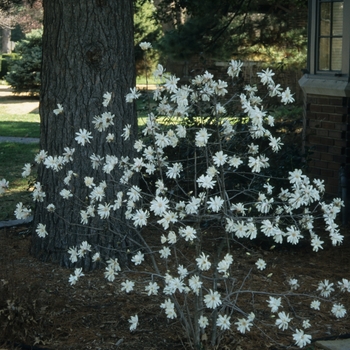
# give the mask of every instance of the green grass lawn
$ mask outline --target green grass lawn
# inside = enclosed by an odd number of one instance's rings
[[[33,113],[22,115],[4,113],[0,113],[0,136],[21,137],[29,137],[40,138],[40,118],[38,114],[33,114]]]

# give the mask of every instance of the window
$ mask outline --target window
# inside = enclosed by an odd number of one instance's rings
[[[318,15],[318,57],[317,68],[321,71],[342,71],[342,59],[343,37],[343,9],[344,5],[343,1],[321,1],[319,2]]]
[[[305,94],[314,94],[328,96],[343,96],[350,97],[350,0],[309,0],[308,37],[308,58],[306,74],[298,81]]]

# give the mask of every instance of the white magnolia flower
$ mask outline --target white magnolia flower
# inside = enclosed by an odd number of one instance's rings
[[[197,275],[193,275],[188,281],[188,283],[193,292],[197,295],[199,295],[199,292],[201,287],[203,283],[203,282],[200,281],[200,277]]]
[[[76,268],[74,272],[74,275],[70,275],[69,279],[69,283],[72,285],[75,285],[79,278],[85,275],[82,272],[82,268]]]
[[[109,281],[112,282],[115,280],[115,276],[118,274],[116,270],[115,270],[112,265],[111,267],[110,265],[105,268],[106,271],[104,273],[105,278]]]
[[[45,225],[41,223],[39,223],[37,227],[36,232],[37,233],[39,237],[44,238],[48,235],[48,232],[46,230],[46,225]]]
[[[180,175],[180,173],[183,169],[183,167],[181,163],[174,163],[170,168],[170,165],[167,169],[167,170],[166,174],[168,178],[175,179],[179,177]]]
[[[333,283],[329,283],[329,280],[325,279],[324,281],[319,282],[318,286],[317,291],[320,291],[321,296],[327,298],[330,296],[331,292],[335,291],[334,290],[333,285],[334,285]]]
[[[295,101],[295,100],[292,95],[290,90],[288,86],[285,91],[281,93],[281,102],[285,104],[291,103]]]
[[[245,318],[241,318],[240,320],[239,318],[237,322],[235,322],[235,325],[237,325],[237,329],[240,333],[245,334],[246,331],[250,332],[250,326],[251,328],[253,324],[251,322],[252,320],[250,318],[246,319]]]
[[[346,279],[343,278],[341,282],[339,280],[338,282],[339,288],[340,288],[342,292],[350,292],[350,281]]]
[[[266,267],[266,263],[263,259],[259,258],[255,264],[259,270],[264,270]]]
[[[228,163],[229,165],[235,168],[238,168],[243,162],[239,157],[235,156],[229,158]]]
[[[277,319],[275,323],[278,328],[284,330],[288,329],[289,323],[289,322],[293,319],[289,317],[289,314],[287,314],[283,311],[284,312],[279,312],[278,315],[279,318]]]
[[[100,204],[98,205],[97,212],[101,219],[105,219],[109,218],[110,214],[111,205],[107,203],[103,204],[105,205]]]
[[[28,177],[30,175],[31,171],[31,165],[30,163],[26,163],[22,169],[23,169],[22,176],[24,178]]]
[[[177,89],[177,83],[180,79],[173,75],[171,75],[171,76],[165,79],[165,82],[164,87],[168,92],[172,93],[176,93]]]
[[[195,138],[195,142],[197,147],[203,147],[207,145],[209,138],[212,135],[210,134],[209,134],[206,128],[202,128],[196,133]]]
[[[126,281],[121,283],[121,291],[125,291],[127,293],[131,292],[133,290],[135,283],[133,281],[127,280]]]
[[[271,309],[272,314],[273,313],[276,313],[281,305],[281,297],[277,298],[270,296],[269,299],[268,301],[267,299],[268,305]]]
[[[98,252],[96,252],[92,257],[92,261],[95,262],[99,262],[101,259],[100,253]]]
[[[7,179],[2,178],[4,179],[0,180],[0,194],[2,194],[6,191],[5,190],[9,188],[9,182],[5,180]]]
[[[297,279],[290,279],[288,282],[291,288],[291,290],[297,290],[299,287],[300,286]]]
[[[158,289],[160,288],[156,282],[149,282],[149,283],[145,288],[146,293],[147,291],[148,296],[155,295],[159,294],[158,293]]]
[[[215,213],[219,212],[219,211],[222,207],[224,203],[224,201],[221,197],[217,196],[213,197],[215,198],[211,197],[207,203],[208,205],[208,209]]]
[[[302,348],[308,344],[310,344],[312,339],[311,335],[305,334],[303,330],[296,329],[296,331],[293,335],[293,338],[295,342],[295,344],[301,348]]]
[[[258,72],[257,74],[260,79],[262,84],[266,85],[267,84],[273,84],[274,86],[274,82],[272,78],[275,74],[268,68],[266,70],[262,70],[262,72]]]
[[[176,317],[175,308],[174,302],[173,304],[170,299],[166,299],[165,302],[160,305],[161,308],[165,309],[165,312],[167,316],[167,318],[172,319],[173,319]]]
[[[130,325],[130,331],[132,331],[136,330],[136,329],[138,325],[138,316],[137,314],[135,315],[130,317],[129,321]]]
[[[152,47],[151,43],[147,42],[141,42],[139,45],[141,49],[145,51],[151,48],[152,48]]]
[[[69,256],[70,254],[69,260],[73,263],[77,262],[78,260],[78,252],[76,247],[70,247],[68,251]]]
[[[155,78],[159,78],[162,77],[165,71],[164,67],[160,64],[157,64],[157,68],[154,70],[153,75]]]
[[[123,140],[128,140],[130,138],[130,134],[131,126],[132,125],[128,124],[123,128],[123,133],[120,135],[125,139]]]
[[[314,235],[311,240],[311,246],[313,247],[313,251],[318,252],[319,249],[323,249],[322,243],[323,245],[324,241],[322,241],[318,235]]]
[[[186,241],[192,241],[197,237],[196,234],[197,234],[195,229],[190,226],[185,226],[187,227],[181,228],[179,229],[179,233],[185,240]]]
[[[210,269],[211,265],[208,258],[209,258],[209,255],[205,255],[203,251],[202,254],[197,258],[196,259],[198,268],[203,271],[206,271]]]
[[[213,176],[207,175],[201,175],[197,180],[198,186],[203,188],[206,189],[210,189],[214,188],[214,186],[216,182],[217,181],[213,180]]]
[[[219,326],[221,330],[227,330],[229,329],[231,325],[230,320],[230,316],[224,315],[218,315],[217,322],[216,320],[216,325],[218,328]]]
[[[346,315],[347,311],[346,310],[342,304],[334,304],[331,310],[332,314],[337,318],[342,318]]]
[[[59,115],[59,114],[63,113],[63,106],[61,104],[57,104],[57,109],[54,109],[53,112],[55,115]]]
[[[74,133],[78,136],[75,137],[75,139],[79,145],[85,146],[86,143],[90,143],[90,139],[94,138],[90,135],[93,133],[87,131],[86,129],[81,129],[80,127],[79,132]]]
[[[205,316],[201,315],[198,320],[199,327],[205,329],[209,324],[208,318]]]
[[[138,253],[132,257],[131,261],[136,265],[140,265],[144,260],[144,254],[139,251],[138,252]]]
[[[132,218],[135,227],[142,227],[147,225],[147,220],[149,217],[149,213],[147,210],[137,209]]]
[[[170,248],[168,247],[164,247],[160,250],[159,251],[161,258],[167,259],[171,254]]]
[[[216,307],[221,305],[222,303],[220,295],[217,291],[214,292],[210,289],[209,293],[204,296],[204,303],[205,303],[207,308],[215,309]]]
[[[91,246],[87,241],[83,241],[80,245],[78,252],[78,256],[81,258],[83,258],[87,253],[91,251]]]
[[[107,107],[111,100],[112,94],[109,92],[107,92],[103,94],[103,99],[104,97],[103,103],[102,103],[104,107]]]
[[[127,103],[131,103],[136,99],[138,99],[141,95],[141,93],[136,89],[138,88],[130,88],[130,94],[129,92],[126,96],[126,101]]]
[[[311,327],[310,321],[307,319],[308,320],[303,320],[303,325],[301,326],[305,329],[307,329]]]
[[[320,310],[320,303],[321,305],[320,301],[316,300],[313,300],[310,304],[310,308],[311,308],[315,310]]]
[[[213,157],[213,160],[214,164],[218,167],[222,166],[226,163],[228,158],[227,154],[224,154],[223,151],[217,151]]]
[[[164,197],[156,196],[151,202],[150,210],[156,215],[161,216],[169,209],[169,201],[168,199]]]
[[[229,66],[227,72],[228,75],[233,78],[236,77],[238,77],[241,70],[242,65],[243,67],[243,62],[234,60],[231,60],[229,64]]]
[[[64,189],[62,189],[59,194],[65,199],[68,199],[73,196],[73,195],[70,190]]]

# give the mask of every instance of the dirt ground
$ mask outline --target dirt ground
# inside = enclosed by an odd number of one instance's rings
[[[88,272],[74,287],[69,285],[68,280],[71,271],[50,263],[41,262],[30,256],[29,251],[31,237],[27,225],[22,227],[4,228],[0,230],[0,350],[16,348],[21,343],[20,349],[55,349],[59,350],[102,349],[143,349],[147,350],[166,349],[191,349],[178,319],[168,321],[159,305],[164,300],[164,296],[150,298],[140,288],[128,295],[120,291],[120,282],[126,278],[122,276],[110,284],[103,276],[103,271]],[[350,279],[350,236],[347,232],[349,228],[342,228],[346,237],[343,245],[335,248],[327,246],[322,252],[313,253],[308,245],[297,247],[284,247],[272,250],[260,245],[250,247],[249,255],[241,246],[237,246],[234,253],[235,276],[240,283],[245,279],[244,289],[258,289],[288,291],[288,285],[286,281],[290,278],[298,278],[301,285],[298,293],[314,293],[320,280],[327,279],[336,284],[343,278]],[[253,311],[259,319],[249,333],[240,334],[234,325],[226,332],[218,349],[248,350],[253,349],[263,350],[294,349],[291,330],[282,331],[271,325],[275,322],[266,303],[267,295],[260,296],[245,295],[237,300],[237,306],[248,311]],[[321,312],[312,312],[308,304],[303,305],[298,297],[290,298],[293,304],[282,308],[295,319],[291,323],[293,329],[299,328],[303,319],[309,319],[312,326],[307,331],[314,339],[325,338],[350,337],[349,315],[350,311],[350,294],[340,293],[336,287],[337,300],[343,303],[348,312],[345,318],[337,319],[330,314],[331,304],[322,303]],[[139,317],[139,326],[135,332],[130,332],[128,318],[137,313]],[[268,268],[260,273],[253,267],[258,258],[262,258],[267,262]],[[317,349],[314,345],[305,349]],[[234,315],[235,322],[239,315]],[[251,268],[252,272],[246,277]]]
[[[39,102],[38,98],[27,96],[25,94],[17,95],[12,94],[10,87],[5,85],[0,85],[0,112],[19,114],[38,113]]]

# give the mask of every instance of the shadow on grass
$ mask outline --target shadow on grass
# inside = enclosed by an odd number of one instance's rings
[[[19,137],[24,137],[39,138],[40,136],[40,123],[38,122],[27,122],[5,121],[1,121],[1,118],[0,120],[0,136]]]

